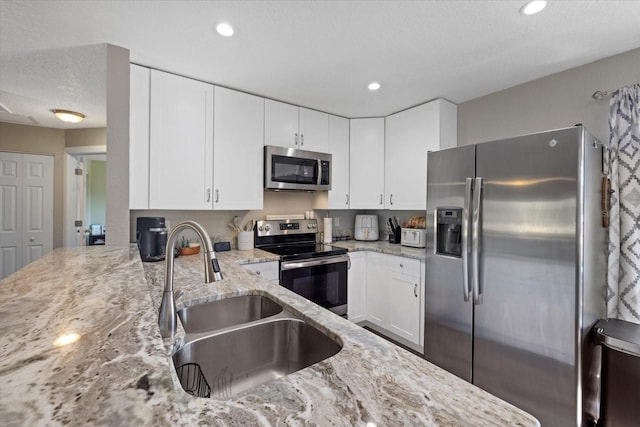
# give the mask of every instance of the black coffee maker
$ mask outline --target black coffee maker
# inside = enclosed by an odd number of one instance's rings
[[[140,253],[142,261],[147,262],[163,261],[165,258],[165,251],[167,240],[167,230],[164,217],[137,217],[136,240]]]

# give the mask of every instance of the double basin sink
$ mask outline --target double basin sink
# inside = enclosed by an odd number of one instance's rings
[[[296,317],[270,298],[260,295],[244,295],[200,304],[180,309],[178,315],[186,334],[184,340],[172,356],[177,375],[184,390],[197,397],[229,397],[259,385],[292,373],[331,357],[341,350],[341,345],[311,325]]]

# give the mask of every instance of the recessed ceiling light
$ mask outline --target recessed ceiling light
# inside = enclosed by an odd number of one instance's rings
[[[77,123],[81,121],[85,118],[84,114],[68,110],[56,109],[51,110],[57,118],[65,122],[73,123]]]
[[[374,81],[374,82],[369,83],[368,88],[371,91],[375,91],[379,90],[381,86],[380,83]]]
[[[524,15],[532,15],[537,13],[543,10],[546,6],[546,1],[542,0],[533,0],[535,1],[530,1],[523,5],[521,9],[520,8],[520,13]]]
[[[234,31],[231,25],[227,23],[221,23],[217,25],[216,29],[219,34],[223,36],[228,37],[232,36],[234,33]]]

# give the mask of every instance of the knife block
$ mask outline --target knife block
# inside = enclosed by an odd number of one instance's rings
[[[389,233],[389,243],[396,244],[400,244],[401,242],[401,228],[400,226],[393,228],[393,232]]]

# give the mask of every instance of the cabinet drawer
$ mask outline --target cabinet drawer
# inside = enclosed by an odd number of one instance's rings
[[[279,266],[277,261],[270,261],[272,262],[267,262],[247,264],[241,266],[246,269],[254,272],[264,278],[268,280],[275,281],[279,281]]]
[[[406,275],[420,277],[420,260],[391,255],[387,255],[387,266],[388,270]]]

